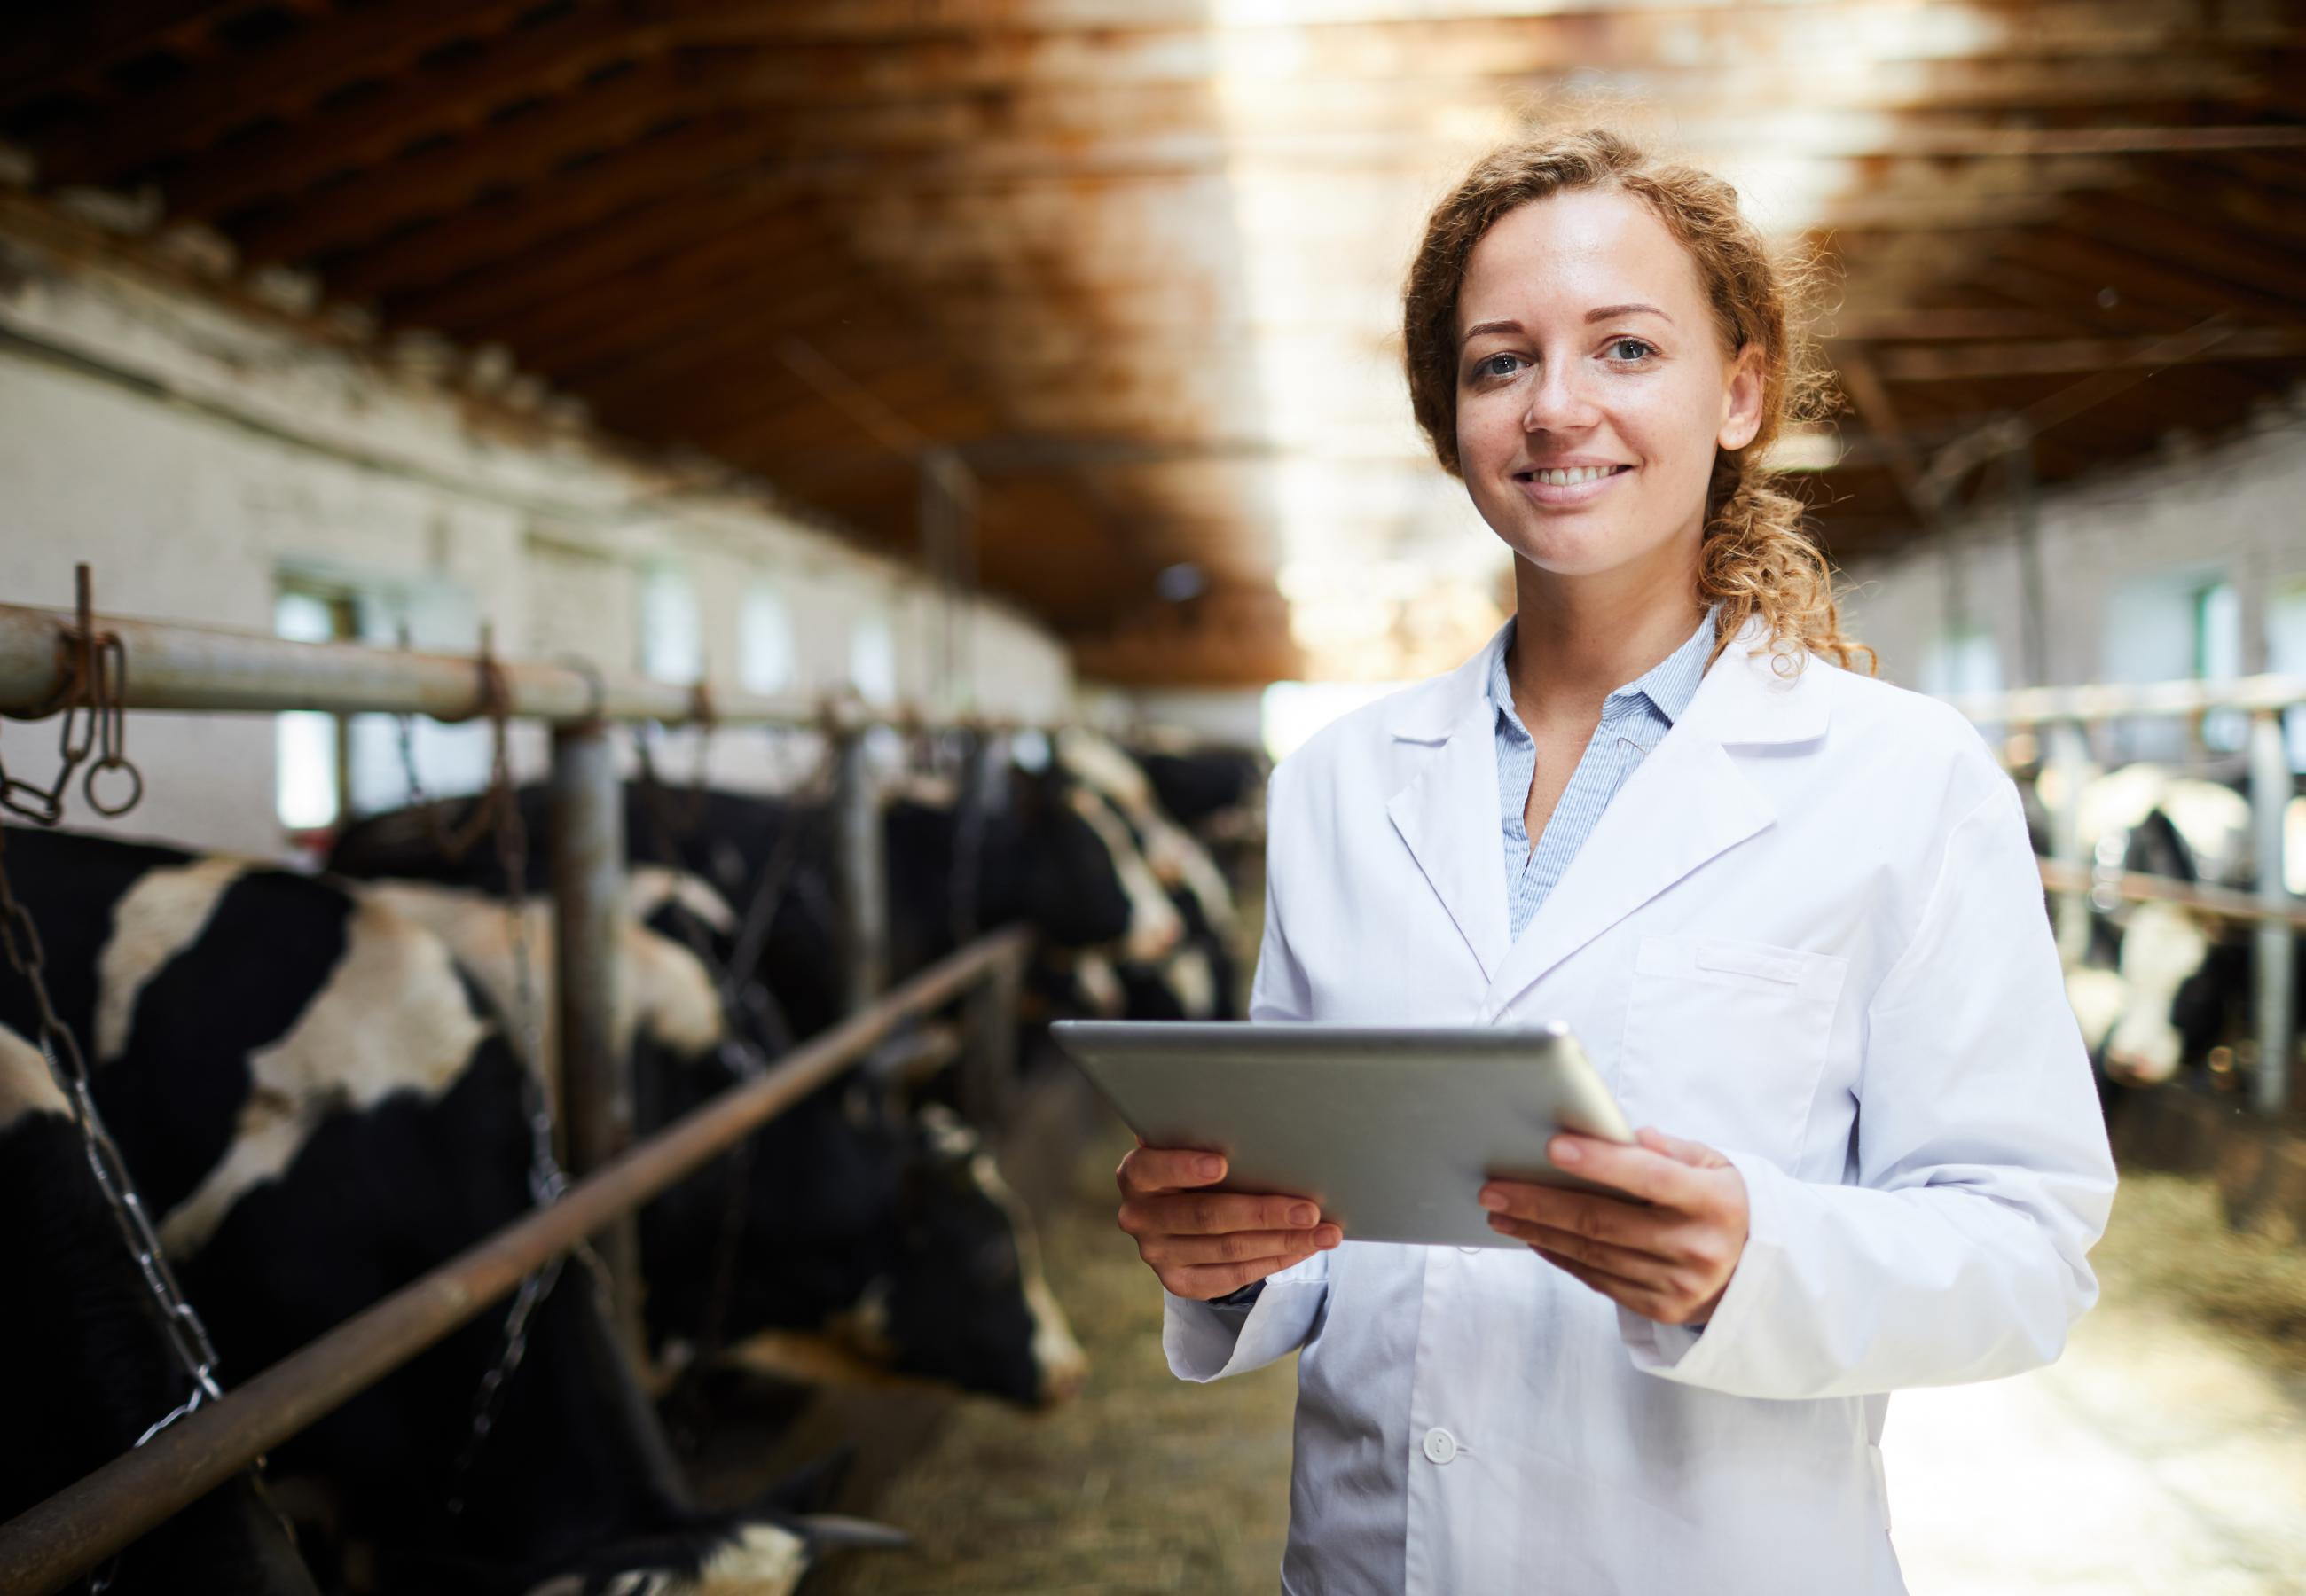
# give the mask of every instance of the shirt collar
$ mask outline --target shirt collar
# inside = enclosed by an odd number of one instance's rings
[[[1605,722],[1619,717],[1644,699],[1670,724],[1680,720],[1704,677],[1715,631],[1720,605],[1716,600],[1692,635],[1675,652],[1636,679],[1612,691],[1604,702],[1602,718]],[[1506,665],[1518,619],[1508,617],[1501,644],[1491,653],[1486,692],[1490,704],[1523,736],[1529,735],[1516,710]]]

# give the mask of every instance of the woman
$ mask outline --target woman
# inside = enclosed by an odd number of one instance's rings
[[[1405,290],[1406,366],[1415,412],[1437,454],[1515,555],[1516,615],[1464,667],[1343,717],[1277,768],[1270,788],[1268,912],[1251,1016],[1343,1023],[1569,1024],[1642,1133],[1636,1148],[1559,1136],[1551,1156],[1614,1191],[1596,1197],[1500,1181],[1466,1194],[1518,1248],[1459,1250],[1347,1242],[1302,1202],[1210,1192],[1221,1159],[1140,1147],[1121,1165],[1122,1222],[1167,1291],[1165,1348],[1177,1375],[1207,1381],[1302,1349],[1285,1589],[1302,1592],[1884,1592],[1900,1591],[1877,1448],[1890,1389],[2002,1377],[2052,1361],[2097,1289],[2086,1259],[2106,1218],[2115,1178],[2013,787],[1955,712],[1855,672],[1823,566],[1760,459],[1795,404],[1784,278],[1725,183],[1593,131],[1507,149],[1483,160],[1433,213]]]

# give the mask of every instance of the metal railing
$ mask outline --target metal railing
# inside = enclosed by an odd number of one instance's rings
[[[1013,927],[982,937],[883,996],[888,941],[881,828],[866,821],[879,798],[863,774],[862,737],[876,726],[931,730],[917,715],[876,713],[858,704],[745,694],[717,695],[577,663],[501,661],[340,644],[303,644],[231,629],[92,615],[88,632],[117,638],[126,666],[115,708],[172,711],[380,713],[463,720],[486,713],[551,724],[552,891],[562,1122],[576,1181],[566,1193],[184,1419],[0,1529],[0,1590],[47,1592],[90,1568],[509,1293],[525,1275],[590,1236],[604,1233],[630,1342],[635,1335],[633,1210],[848,1065],[903,1019],[971,993],[972,1049],[963,1080],[976,1102],[999,1103],[1013,1061],[1014,1003],[1030,937]],[[850,967],[847,1020],[646,1141],[635,1146],[625,1062],[614,1046],[624,891],[624,804],[608,727],[616,721],[709,721],[820,729],[841,742],[837,885]],[[72,691],[81,613],[0,604],[0,712],[38,714]],[[1018,727],[989,717],[962,723],[980,731]]]
[[[2058,772],[2058,802],[2050,811],[2051,849],[2040,864],[2045,885],[2056,896],[2058,939],[2062,955],[2077,960],[2088,944],[2093,897],[2175,902],[2204,914],[2250,924],[2254,938],[2253,990],[2259,1061],[2252,1080],[2252,1105],[2268,1115],[2288,1112],[2293,1092],[2291,1063],[2297,1024],[2293,962],[2298,930],[2306,924],[2306,904],[2288,890],[2284,866],[2285,812],[2295,792],[2282,718],[2284,711],[2306,702],[2306,678],[2266,674],[2222,682],[2194,680],[2036,687],[1998,694],[1954,696],[1948,701],[1975,722],[2039,730],[2044,770]],[[2198,716],[2224,708],[2250,717],[2245,752],[2257,882],[2250,893],[2112,869],[2088,856],[2081,833],[2081,789],[2090,757],[2088,727],[2122,719]]]

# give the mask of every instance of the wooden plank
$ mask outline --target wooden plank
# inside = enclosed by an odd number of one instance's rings
[[[2150,338],[2048,339],[2026,342],[1934,347],[1895,346],[1876,350],[1872,356],[1884,382],[1905,383],[2089,371],[2138,365],[2171,364],[2156,354],[2164,339]],[[2193,358],[2216,363],[2242,360],[2295,360],[2306,357],[2306,327],[2241,329]]]
[[[519,347],[535,349],[542,371],[570,373],[648,343],[698,316],[713,314],[723,293],[743,295],[747,303],[807,294],[828,280],[850,294],[859,287],[854,271],[825,259],[824,234],[812,218],[773,215],[757,225],[667,255],[650,269],[542,300],[529,314],[491,321],[491,334]],[[764,264],[780,250],[801,252],[800,259],[822,262],[815,279],[779,274],[773,286]]]
[[[85,80],[173,35],[207,26],[252,6],[257,0],[108,0],[107,4],[22,5],[13,7],[5,25],[6,49],[0,52],[0,104],[18,103],[75,80]]]
[[[2306,258],[2295,250],[2257,240],[2248,229],[2227,226],[2206,204],[2163,204],[2131,192],[2069,195],[2061,204],[2062,222],[2071,230],[2099,237],[2187,272],[2288,299],[2306,316]]]
[[[381,236],[398,226],[454,212],[494,189],[534,180],[589,155],[618,149],[662,125],[720,109],[739,64],[678,56],[649,61],[599,86],[548,99],[512,117],[471,130],[321,190],[277,215],[235,228],[252,259],[301,261]]]
[[[2065,274],[2078,282],[2112,286],[2125,299],[2133,297],[2182,316],[2198,317],[2222,311],[2259,324],[2283,324],[2298,319],[2299,301],[2245,288],[2165,263],[2122,243],[2102,237],[2086,237],[2060,229],[2042,229],[2027,234],[2011,247],[2017,258]]]
[[[41,138],[42,169],[57,182],[114,182],[167,155],[202,150],[233,130],[270,116],[295,117],[347,85],[401,73],[427,53],[449,42],[499,34],[536,0],[391,0],[390,4],[311,17],[298,31],[265,47],[201,65],[179,81],[107,105],[103,111]]]
[[[619,211],[594,226],[551,239],[539,248],[483,265],[432,289],[384,300],[385,313],[402,322],[497,336],[499,329],[518,325],[524,313],[539,306],[571,303],[597,291],[631,304],[638,295],[637,283],[702,244],[802,215],[804,209],[778,197],[752,194],[732,188],[699,193],[670,193],[656,201]],[[339,275],[331,269],[328,280],[337,287]]]
[[[568,92],[595,70],[619,62],[641,63],[662,55],[670,46],[670,33],[662,24],[636,23],[634,17],[649,13],[636,0],[622,4],[595,4],[504,36],[471,55],[410,74],[379,91],[320,108],[269,135],[240,141],[198,158],[167,184],[171,206],[180,213],[211,218],[297,192],[345,168],[372,165],[428,136],[478,127],[494,112],[539,96]]]
[[[465,275],[483,267],[497,268],[624,214],[688,203],[695,195],[712,194],[739,200],[743,192],[730,181],[764,154],[756,133],[739,112],[707,113],[688,125],[642,137],[575,170],[545,174],[478,207],[467,207],[329,260],[326,269],[331,287],[350,296],[377,295],[414,304],[419,317],[429,289],[452,297]]]

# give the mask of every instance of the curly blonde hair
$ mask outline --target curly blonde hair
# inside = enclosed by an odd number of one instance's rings
[[[1763,349],[1760,428],[1745,448],[1718,452],[1709,481],[1696,585],[1699,602],[1721,606],[1712,661],[1752,615],[1766,619],[1773,653],[1790,659],[1794,671],[1812,651],[1848,669],[1862,654],[1869,675],[1877,668],[1873,650],[1841,632],[1829,563],[1800,527],[1805,508],[1763,457],[1788,424],[1831,413],[1831,380],[1812,359],[1789,310],[1802,300],[1816,270],[1813,261],[1774,253],[1760,230],[1742,214],[1732,185],[1689,166],[1659,161],[1617,132],[1592,128],[1559,132],[1504,146],[1483,158],[1431,213],[1404,289],[1405,365],[1414,415],[1444,469],[1462,477],[1456,443],[1457,300],[1471,255],[1485,233],[1509,211],[1557,192],[1614,189],[1640,198],[1689,252],[1731,356],[1752,345]]]

